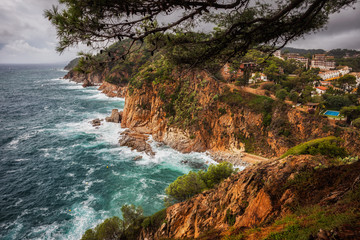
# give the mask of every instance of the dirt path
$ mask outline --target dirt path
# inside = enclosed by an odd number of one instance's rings
[[[240,166],[245,166],[255,164],[266,161],[270,160],[270,159],[255,155],[244,152],[236,151],[238,152],[228,151],[209,151],[209,152],[213,159],[217,162],[222,162],[224,161],[232,163],[233,165]]]
[[[242,157],[242,161],[252,164],[255,164],[266,161],[269,161],[270,159],[255,155],[247,153],[244,152]]]

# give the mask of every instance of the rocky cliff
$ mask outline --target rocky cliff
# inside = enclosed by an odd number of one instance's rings
[[[288,239],[285,234],[293,234],[302,229],[308,228],[307,236],[315,234],[312,239],[357,239],[360,235],[359,219],[360,215],[355,209],[359,207],[360,202],[358,197],[360,180],[359,172],[360,168],[360,162],[356,162],[350,165],[333,166],[328,160],[322,157],[305,156],[291,157],[285,159],[261,163],[257,166],[250,167],[226,180],[214,189],[201,193],[190,199],[167,208],[166,217],[159,229],[150,231],[145,229],[141,234],[140,239],[220,239],[227,235],[238,235],[239,237],[233,239]],[[330,238],[334,232],[328,231],[328,238],[321,238],[316,235],[320,227],[329,230],[329,226],[322,225],[326,221],[328,216],[330,227],[336,225],[337,231],[337,238]],[[344,220],[337,222],[332,217],[347,213]],[[311,214],[321,213],[327,216],[311,218]],[[358,227],[352,227],[350,234],[344,230],[351,224]],[[270,234],[278,233],[278,238],[270,238]],[[292,232],[285,232],[290,228]]]
[[[205,71],[182,72],[178,70],[159,77],[155,63],[147,71],[145,76],[140,73],[131,85],[127,94],[123,116],[122,126],[143,133],[152,134],[155,140],[164,142],[170,146],[183,152],[211,150],[216,151],[247,151],[269,157],[279,156],[292,147],[302,142],[321,137],[332,135],[340,136],[345,140],[344,144],[358,154],[360,148],[359,133],[354,130],[347,130],[330,123],[327,119],[296,110],[289,105],[266,96],[257,95],[250,93],[243,88],[222,82]],[[158,79],[162,77],[162,81],[154,82],[154,74]]]

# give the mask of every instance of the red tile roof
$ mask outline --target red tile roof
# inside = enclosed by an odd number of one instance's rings
[[[318,86],[320,87],[316,87],[317,89],[325,91],[329,89],[328,88],[323,86]]]

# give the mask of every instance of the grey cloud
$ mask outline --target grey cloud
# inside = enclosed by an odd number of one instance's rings
[[[307,48],[322,48],[328,50],[336,48],[343,48],[356,49],[360,50],[360,4],[359,2],[354,5],[355,10],[350,7],[341,11],[340,13],[336,13],[330,16],[329,22],[326,28],[314,34],[305,35],[303,39],[300,39],[288,45],[292,47]]]

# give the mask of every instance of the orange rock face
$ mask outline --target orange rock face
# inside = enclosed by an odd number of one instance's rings
[[[271,161],[248,168],[224,181],[217,187],[197,195],[186,201],[174,205],[168,208],[165,221],[159,229],[151,232],[143,231],[140,239],[173,239],[200,238],[210,234],[219,237],[213,239],[219,239],[223,235],[228,233],[230,229],[239,229],[256,227],[267,222],[272,222],[286,213],[291,212],[292,204],[316,204],[327,201],[328,197],[337,193],[337,200],[347,192],[338,189],[350,189],[356,180],[360,169],[360,162],[355,163],[351,166],[347,165],[319,170],[313,174],[314,179],[309,186],[309,190],[303,189],[297,189],[297,185],[287,184],[296,175],[313,170],[320,162],[327,165],[327,159],[319,157],[307,156],[290,157],[284,159]],[[347,177],[340,177],[343,172],[347,172]]]

